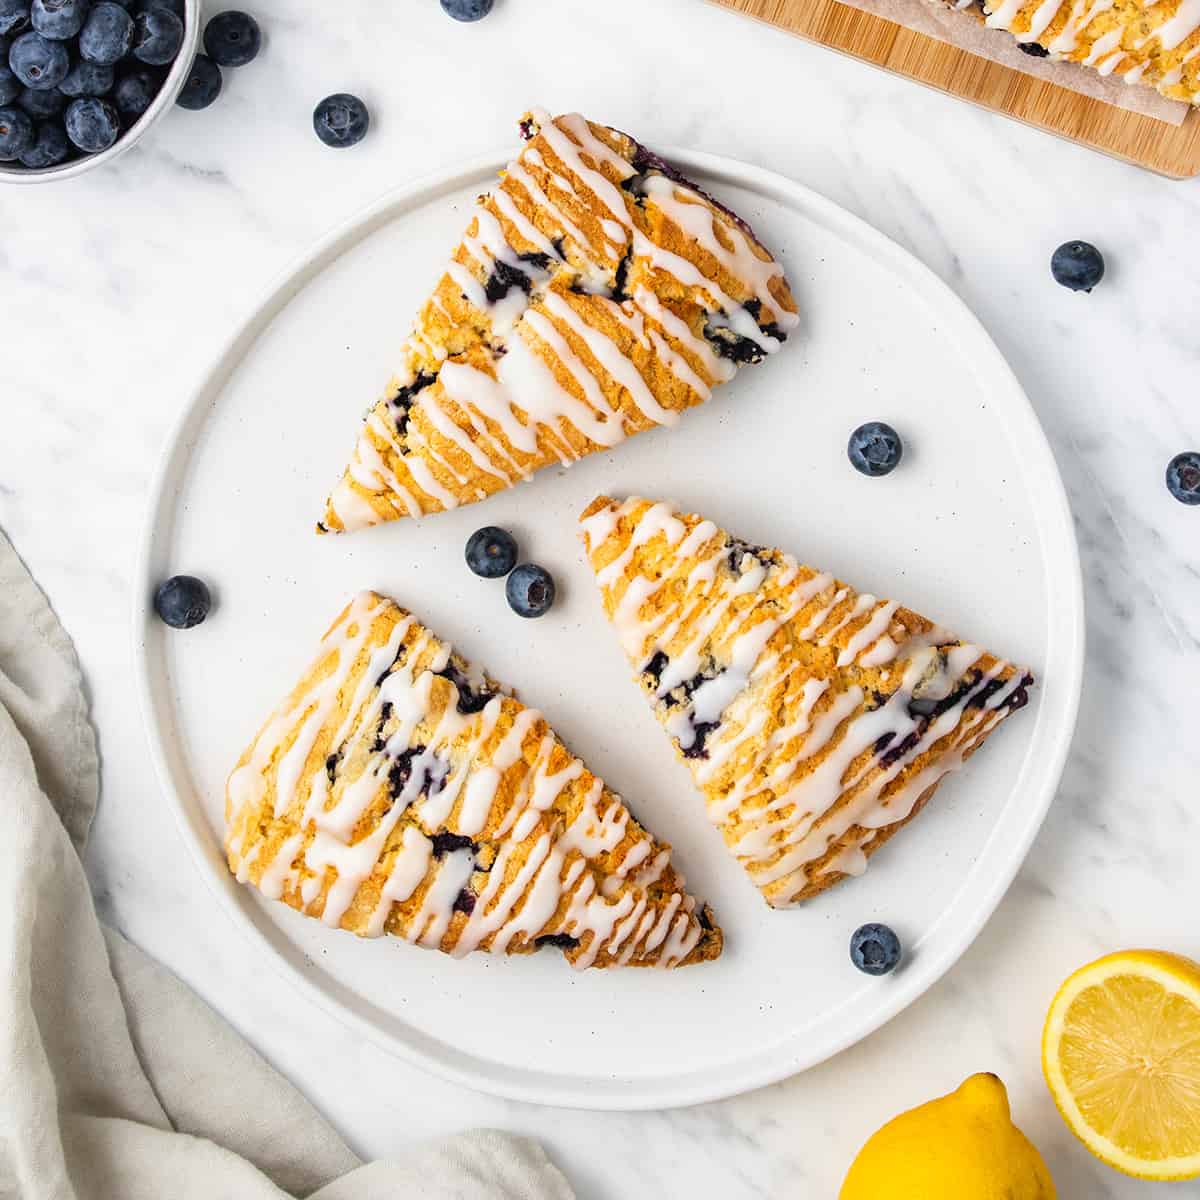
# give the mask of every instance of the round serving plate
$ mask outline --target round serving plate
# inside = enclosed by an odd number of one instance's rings
[[[679,149],[670,160],[750,222],[785,265],[804,318],[785,351],[743,373],[673,430],[658,429],[474,506],[343,537],[315,537],[312,527],[352,445],[362,413],[387,380],[409,322],[502,160],[498,155],[393,192],[321,242],[256,307],[202,380],[169,441],[153,491],[136,589],[135,649],[152,756],[196,862],[222,907],[292,984],[380,1044],[450,1079],[495,1093],[549,1104],[621,1109],[675,1106],[732,1095],[809,1067],[862,1038],[920,996],[965,951],[1012,881],[1054,795],[1075,723],[1083,655],[1082,587],[1069,506],[1043,431],[1011,370],[972,314],[927,268],[865,223],[794,182],[741,163]],[[326,626],[351,594],[368,586],[389,594],[547,715],[565,742],[621,793],[648,828],[670,842],[693,891],[711,902],[727,935],[720,961],[676,971],[572,971],[557,953],[457,960],[392,939],[360,940],[270,902],[231,879],[221,851],[224,777],[261,722],[296,680]],[[576,515],[600,492],[671,498],[759,544],[778,545],[879,595],[892,596],[1037,673],[1031,702],[857,878],[792,911],[770,911],[730,857],[636,686],[602,609],[576,533]],[[559,580],[559,602],[544,619],[524,621],[507,610],[501,584],[474,578],[462,561],[465,539],[480,524],[505,525]],[[206,577],[220,600],[206,624],[182,634],[163,628],[149,606],[155,582],[177,571]],[[882,481],[856,475],[844,454],[849,431],[868,418],[891,421],[907,442],[903,467]],[[893,924],[908,949],[903,969],[881,980],[856,973],[846,953],[850,931],[870,919]]]

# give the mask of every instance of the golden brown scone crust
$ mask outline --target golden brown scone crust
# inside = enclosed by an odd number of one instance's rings
[[[564,747],[539,713],[518,702],[390,600],[366,591],[354,599],[331,626],[313,663],[241,757],[229,780],[226,801],[228,863],[237,878],[325,923],[369,937],[387,933],[459,956],[474,949],[526,954],[545,944],[559,945],[574,966],[685,965],[719,956],[723,937],[706,906],[697,906],[670,862],[670,848],[654,839],[610,790]]]
[[[491,192],[482,197],[449,266],[418,313],[399,371],[368,415],[349,467],[328,501],[319,531],[342,531],[479,501],[548,465],[570,462],[660,424],[672,425],[737,368],[777,350],[797,321],[796,307],[780,267],[740,221],[694,188],[663,174],[668,168],[627,136],[573,114],[553,119],[536,112],[522,121],[528,144]]]
[[[1025,705],[1031,675],[957,639],[910,609],[865,594],[784,554],[742,542],[702,517],[636,497],[622,503],[600,496],[581,516],[582,530],[606,609],[657,715],[706,798],[710,817],[770,905],[793,905],[866,868],[866,859],[919,811],[945,773],[961,765],[1008,714]]]

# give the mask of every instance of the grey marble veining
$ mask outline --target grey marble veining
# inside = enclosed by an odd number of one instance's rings
[[[100,729],[105,791],[88,864],[105,915],[184,977],[317,1102],[362,1154],[387,1154],[422,1136],[482,1123],[541,1136],[586,1200],[647,1194],[746,1197],[831,1196],[859,1143],[897,1109],[949,1089],[974,1070],[996,1069],[1008,1082],[1017,1118],[1048,1156],[1065,1200],[1179,1196],[1181,1192],[1125,1180],[1092,1162],[1060,1122],[1041,1082],[1036,1045],[1052,989],[1072,967],[1107,948],[1144,943],[1200,953],[1200,784],[1200,511],[1174,503],[1161,484],[1167,458],[1200,441],[1195,382],[1200,364],[1200,190],[1139,172],[691,0],[499,0],[493,17],[471,28],[446,20],[433,0],[327,6],[280,0],[262,12],[268,40],[260,62],[227,76],[226,95],[206,114],[178,112],[114,167],[56,187],[0,189],[0,521],[51,597],[80,648]],[[1009,358],[1047,429],[1071,497],[1087,579],[1089,654],[1078,734],[1058,799],[1019,879],[973,948],[921,1001],[865,1042],[800,1077],[740,1098],[683,1111],[633,1115],[553,1111],[473,1094],[423,1074],[374,1049],[285,987],[212,905],[152,779],[134,696],[129,643],[129,585],[148,481],[166,431],[204,365],[260,290],[321,233],[393,185],[511,141],[511,119],[530,104],[581,109],[653,142],[683,144],[767,165],[829,196],[911,249],[965,298]],[[308,124],[313,102],[333,90],[359,91],[374,111],[371,138],[345,155],[320,147]],[[1104,247],[1111,275],[1091,297],[1068,294],[1047,278],[1049,250],[1076,235]]]

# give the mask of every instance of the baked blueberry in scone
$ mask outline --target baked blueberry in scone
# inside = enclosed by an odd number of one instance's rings
[[[551,464],[568,464],[659,425],[672,425],[738,369],[778,350],[799,319],[783,271],[746,224],[630,137],[575,114],[553,118],[537,109],[520,122],[526,146],[489,193],[480,197],[461,242],[415,321],[396,376],[366,418],[349,466],[329,498],[318,531],[343,531],[477,502]]]
[[[669,505],[636,498],[621,503],[601,496],[582,514],[581,527],[603,603],[653,708],[704,795],[710,818],[769,904],[784,908],[864,870],[867,859],[920,810],[945,774],[961,766],[1006,717],[1026,704],[1033,677],[1024,670],[960,640],[913,611],[855,589],[780,552],[742,542],[699,515],[678,513]]]
[[[244,752],[226,785],[226,849],[229,866],[239,880],[328,925],[369,937],[386,933],[460,957],[473,950],[522,955],[548,945],[559,948],[574,966],[681,966],[716,958],[722,950],[722,934],[707,906],[696,904],[671,862],[670,850],[637,822],[623,803],[562,744],[540,713],[522,704],[391,601],[364,591],[343,610],[326,634],[308,670]]]

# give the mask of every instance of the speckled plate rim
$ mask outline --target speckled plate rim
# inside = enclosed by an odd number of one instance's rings
[[[471,186],[488,187],[509,155],[489,154],[391,191],[328,234],[276,280],[221,349],[169,432],[151,488],[134,580],[133,651],[139,697],[154,767],[195,863],[224,910],[286,980],[336,1018],[385,1049],[454,1083],[508,1098],[549,1105],[598,1110],[645,1110],[685,1106],[721,1099],[774,1083],[822,1062],[874,1032],[933,986],[969,947],[1003,897],[1024,860],[1057,790],[1073,737],[1082,684],[1085,630],[1082,576],[1069,502],[1051,450],[1030,402],[1008,364],[977,318],[932,270],[872,226],[810,189],[765,169],[707,153],[665,146],[660,152],[676,166],[720,185],[740,186],[800,212],[888,268],[939,314],[1001,402],[1008,431],[1020,450],[1024,483],[1037,498],[1038,532],[1048,585],[1046,675],[1053,673],[1059,684],[1042,710],[1050,729],[1038,756],[1029,756],[1013,787],[1023,789],[1019,818],[1006,823],[1004,846],[996,846],[1000,817],[955,905],[955,930],[882,984],[879,1002],[831,1036],[815,1040],[800,1034],[736,1062],[648,1078],[573,1076],[517,1069],[456,1050],[410,1026],[404,1038],[372,1021],[370,1005],[321,974],[318,983],[297,947],[283,948],[253,898],[228,872],[222,849],[192,787],[181,747],[173,743],[163,712],[172,704],[167,676],[151,661],[152,589],[167,561],[161,549],[170,529],[177,483],[201,425],[226,382],[256,340],[299,291],[342,254],[384,224],[444,194]]]

